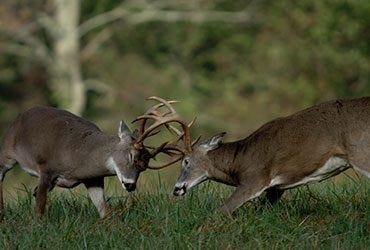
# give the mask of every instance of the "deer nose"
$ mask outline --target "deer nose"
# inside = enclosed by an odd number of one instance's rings
[[[124,185],[127,191],[130,192],[134,191],[136,188],[136,184],[134,183],[124,183]]]
[[[180,187],[175,187],[174,190],[173,194],[176,196],[181,196],[185,194],[186,192],[186,187],[184,186]]]

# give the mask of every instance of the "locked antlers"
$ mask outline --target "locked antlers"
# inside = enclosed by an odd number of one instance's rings
[[[159,132],[158,128],[163,125],[173,134],[177,134],[177,138],[173,143],[168,142],[164,142],[158,147],[153,149],[150,153],[152,159],[161,152],[172,156],[177,155],[172,160],[157,167],[148,167],[154,169],[160,169],[169,166],[182,159],[183,155],[191,152],[193,143],[191,143],[189,128],[194,123],[195,119],[190,123],[188,124],[183,120],[180,117],[172,106],[171,104],[179,102],[173,100],[167,101],[159,97],[153,96],[146,99],[153,100],[159,102],[159,103],[148,109],[145,114],[137,117],[133,122],[141,122],[139,130],[139,136],[134,145],[137,149],[138,148],[142,147],[145,139],[158,133]],[[170,124],[172,123],[178,123],[181,127],[182,132],[175,127]],[[162,107],[165,107],[169,110],[165,113],[162,113],[158,110]],[[153,124],[146,128],[146,124],[148,120],[154,120]],[[178,145],[181,140],[183,142],[184,148]]]

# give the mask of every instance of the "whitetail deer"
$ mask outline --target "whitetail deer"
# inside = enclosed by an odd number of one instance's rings
[[[71,188],[83,183],[86,187],[91,198],[101,217],[106,215],[104,192],[104,176],[117,175],[124,189],[130,192],[135,190],[136,184],[139,174],[147,168],[149,160],[161,152],[165,152],[164,146],[168,143],[166,142],[150,152],[144,144],[145,139],[157,133],[156,129],[167,122],[168,114],[162,115],[156,110],[175,101],[168,102],[158,97],[152,97],[148,99],[159,101],[160,103],[149,109],[145,115],[150,114],[155,118],[155,122],[146,129],[147,119],[142,119],[140,130],[132,133],[122,120],[119,126],[118,135],[108,135],[104,133],[94,124],[82,118],[65,111],[50,107],[36,107],[20,114],[5,133],[0,151],[0,215],[3,214],[4,205],[2,184],[7,171],[11,169],[16,162],[20,163],[21,168],[31,175],[39,177],[39,181],[34,193],[36,200],[35,212],[39,215],[43,214],[47,197],[47,193],[53,189],[55,185],[60,187]],[[161,117],[153,116],[154,113]]]
[[[301,111],[289,116],[270,121],[246,138],[238,141],[226,143],[221,142],[225,133],[219,134],[202,143],[189,147],[189,135],[182,133],[179,137],[186,137],[187,147],[183,149],[179,148],[183,153],[181,172],[174,189],[174,195],[183,195],[191,188],[208,179],[237,187],[235,191],[226,201],[221,209],[225,214],[230,214],[245,202],[259,195],[265,191],[267,200],[273,203],[279,199],[285,190],[312,182],[322,181],[352,167],[358,172],[370,178],[370,97],[349,100],[336,100],[323,103]]]

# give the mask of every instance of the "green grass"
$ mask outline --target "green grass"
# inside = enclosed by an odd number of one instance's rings
[[[128,196],[124,194],[120,197],[111,197],[109,201],[111,212],[106,219],[100,220],[96,211],[89,199],[83,195],[52,192],[48,204],[48,209],[44,218],[38,219],[33,215],[34,200],[30,191],[6,203],[5,218],[0,225],[0,248],[7,249],[36,249],[40,248],[53,249],[202,249],[318,249],[370,249],[370,183],[367,179],[347,178],[342,183],[335,183],[329,180],[322,183],[287,191],[277,205],[263,205],[260,198],[247,203],[235,213],[232,218],[219,214],[217,209],[232,190],[220,184],[206,183],[195,188],[182,198],[174,198],[169,191],[160,186],[152,193],[139,192]]]

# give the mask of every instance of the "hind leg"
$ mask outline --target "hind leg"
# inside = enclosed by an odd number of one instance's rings
[[[347,145],[348,143],[348,156],[349,164],[353,167],[356,172],[358,172],[367,177],[370,178],[370,136],[368,133],[364,132],[362,133],[358,133],[350,134],[348,140]]]
[[[369,178],[370,178],[370,170],[368,170],[363,168],[357,167],[359,166],[354,166],[355,171],[360,173]]]
[[[364,151],[360,151],[362,152],[354,152],[354,154],[350,155],[349,160],[350,165],[353,167],[356,172],[360,173],[365,176],[369,178],[370,178],[370,154],[363,154]],[[366,152],[370,152],[370,147],[369,150]]]
[[[54,185],[53,180],[51,177],[45,174],[41,174],[40,176],[38,185],[36,191],[36,203],[35,212],[38,217],[40,217],[44,214],[48,191],[52,189]]]

